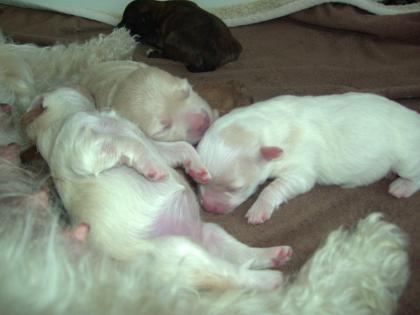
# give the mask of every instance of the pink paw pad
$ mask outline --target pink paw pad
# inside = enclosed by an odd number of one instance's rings
[[[265,211],[261,211],[263,212],[257,213],[259,214],[247,213],[246,217],[248,218],[248,223],[253,224],[261,224],[270,219],[271,215],[267,212]]]
[[[417,191],[415,184],[411,181],[407,179],[402,178],[398,178],[392,182],[389,188],[389,193],[398,198],[407,198],[409,197]]]
[[[163,180],[165,177],[166,179],[166,174],[164,172],[156,170],[157,169],[152,169],[148,171],[146,175],[149,179],[156,180],[156,181]]]
[[[210,177],[207,171],[203,169],[201,169],[197,171],[191,169],[188,171],[188,175],[195,179],[197,181],[204,184],[209,182],[210,178]]]
[[[288,261],[289,261],[293,253],[293,251],[291,247],[287,246],[281,246],[277,251],[276,256],[273,258],[271,260],[273,267],[278,267],[284,264]]]
[[[206,169],[202,168],[197,169],[199,170],[194,170],[194,168],[190,165],[192,164],[190,160],[185,160],[184,162],[184,166],[186,171],[188,175],[198,182],[204,184],[208,183],[210,179],[210,176]]]

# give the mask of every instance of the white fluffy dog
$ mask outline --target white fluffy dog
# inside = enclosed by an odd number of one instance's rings
[[[161,277],[169,278],[175,277],[180,269],[186,269],[182,281],[191,286],[202,288],[248,287],[262,289],[272,289],[282,283],[282,273],[272,270],[253,270],[279,266],[289,260],[292,253],[291,247],[283,246],[267,248],[251,248],[239,242],[217,225],[201,222],[199,212],[199,205],[192,190],[180,174],[169,166],[183,165],[189,174],[200,182],[207,182],[209,178],[192,146],[185,142],[153,142],[144,136],[135,125],[111,112],[96,112],[91,101],[75,89],[62,88],[37,98],[21,118],[29,138],[35,141],[39,152],[48,163],[59,194],[75,225],[76,236],[82,239],[87,235],[88,243],[119,260],[133,261],[141,254],[158,252]]]
[[[217,112],[211,110],[209,106],[192,88],[188,81],[174,76],[163,70],[139,62],[129,61],[108,61],[90,67],[81,81],[82,85],[88,88],[94,96],[99,109],[112,109],[116,111],[122,116],[134,122],[147,136],[160,141],[176,141],[185,140],[193,144],[197,143],[211,123],[217,116]]]
[[[275,209],[288,200],[311,189],[316,183],[329,185],[333,184],[348,187],[367,185],[383,177],[391,171],[401,176],[391,183],[388,191],[398,198],[412,196],[420,187],[420,115],[413,111],[381,96],[365,93],[347,93],[347,94],[323,96],[281,96],[246,107],[236,109],[218,119],[205,134],[197,149],[202,160],[212,177],[211,182],[199,188],[204,209],[219,213],[229,212],[255,192],[258,186],[270,178],[275,179],[265,187],[247,213],[248,222],[255,224],[268,220]]]
[[[167,265],[177,268],[178,273],[172,277],[160,277],[166,266],[158,263],[160,254],[157,250],[146,255],[141,255],[130,264],[121,264],[84,247],[78,248],[63,232],[55,216],[50,214],[41,216],[39,210],[23,206],[7,207],[2,206],[0,210],[0,308],[5,315],[62,315],[66,314],[113,315],[126,314],[217,315],[232,314],[251,315],[255,314],[274,315],[348,314],[357,315],[391,315],[396,311],[398,299],[407,283],[409,273],[406,249],[407,242],[405,234],[395,225],[382,221],[380,214],[373,214],[358,223],[356,228],[350,231],[339,229],[330,234],[326,242],[303,267],[296,277],[280,289],[269,292],[252,292],[248,290],[206,291],[198,292],[185,284],[184,277],[188,277],[188,271],[175,263],[168,257]],[[0,202],[5,197],[1,193]]]
[[[81,74],[86,68],[99,62],[108,60],[131,59],[136,43],[127,30],[123,28],[115,30],[108,35],[100,35],[82,43],[59,44],[47,47],[41,47],[31,44],[15,44],[5,39],[3,35],[0,36],[0,103],[6,103],[18,106],[21,112],[27,108],[36,95],[52,88],[66,84],[78,83]]]

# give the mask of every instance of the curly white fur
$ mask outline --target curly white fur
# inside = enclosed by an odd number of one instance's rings
[[[57,86],[77,83],[80,75],[87,67],[102,61],[125,59],[131,59],[137,43],[125,28],[117,29],[107,35],[101,34],[82,43],[58,44],[47,47],[42,47],[31,44],[17,44],[6,40],[2,33],[0,39],[0,83],[0,103],[16,104],[21,111],[27,108],[36,95]]]
[[[239,290],[220,292],[199,292],[189,287],[181,286],[182,272],[176,278],[161,279],[154,255],[142,256],[132,264],[120,264],[86,248],[77,258],[70,249],[56,217],[51,214],[40,219],[38,209],[1,208],[0,240],[0,309],[7,315],[48,314],[110,314],[213,314],[265,314],[310,315],[317,314],[388,315],[395,311],[398,299],[407,282],[409,272],[406,250],[407,242],[406,235],[395,225],[381,221],[381,214],[373,214],[361,221],[352,232],[341,228],[330,234],[326,242],[305,265],[295,278],[283,288],[267,293]]]

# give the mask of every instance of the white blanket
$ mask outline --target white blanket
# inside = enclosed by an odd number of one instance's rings
[[[420,2],[411,4],[387,6],[375,0],[338,0],[334,1],[324,0],[194,0],[198,5],[204,9],[218,16],[229,26],[238,26],[256,23],[280,17],[324,3],[332,2],[352,5],[372,13],[380,15],[390,15],[420,12]],[[0,0],[0,3],[24,7],[46,9],[83,17],[112,25],[116,25],[121,19],[125,7],[132,0],[74,0],[70,1],[46,0]]]

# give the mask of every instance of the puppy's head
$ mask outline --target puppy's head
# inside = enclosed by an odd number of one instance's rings
[[[56,124],[60,122],[69,115],[76,112],[94,109],[94,105],[91,99],[87,96],[85,91],[81,88],[74,88],[62,87],[51,92],[45,93],[37,97],[22,116],[21,121],[22,126],[31,140],[35,141],[39,133],[52,128]]]
[[[124,82],[119,90],[115,95],[113,107],[123,116],[136,123],[143,132],[148,136],[156,140],[165,141],[187,141],[193,144],[197,143],[201,138],[206,130],[217,116],[217,112],[211,110],[207,102],[200,97],[192,88],[186,79],[181,79],[172,75],[165,71],[153,67],[149,67],[138,70]]]
[[[258,138],[254,133],[236,124],[232,124],[217,130],[213,124],[198,145],[197,150],[203,163],[206,167],[213,178],[208,184],[200,185],[199,190],[201,202],[205,210],[217,213],[228,213],[232,211],[249,197],[257,190],[258,186],[266,181],[270,173],[270,161],[279,158],[283,151],[277,147],[270,147],[261,145]]]
[[[141,1],[133,1],[127,5],[124,11],[122,19],[117,26],[120,27],[125,27],[131,30],[142,37],[156,32],[154,28],[153,20],[154,16],[154,12],[160,7],[160,3],[158,1],[150,0],[143,0]]]

